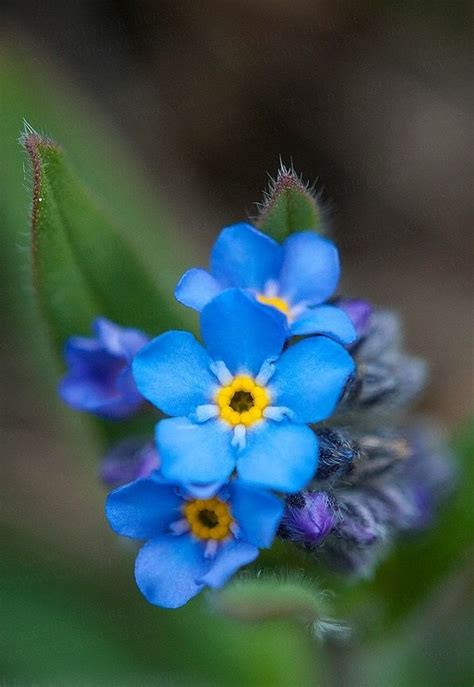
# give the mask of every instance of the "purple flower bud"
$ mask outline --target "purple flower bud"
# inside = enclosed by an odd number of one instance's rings
[[[385,529],[382,522],[378,521],[369,501],[363,491],[355,491],[341,494],[338,500],[341,514],[341,518],[338,527],[338,535],[342,538],[348,539],[358,545],[366,546],[374,543],[379,539],[383,537],[385,533]]]
[[[406,435],[406,439],[411,449],[412,457],[399,470],[398,489],[410,503],[410,508],[397,513],[396,523],[398,528],[405,531],[423,529],[430,525],[435,516],[438,505],[453,492],[457,479],[454,461],[438,430],[431,426],[425,424],[411,429]]]
[[[286,510],[280,526],[280,536],[309,547],[320,545],[335,527],[339,517],[336,503],[332,495],[323,491],[318,492],[302,492],[286,497]]]
[[[144,443],[142,439],[127,439],[112,447],[103,459],[99,471],[100,480],[107,486],[114,488],[133,481],[140,478],[148,477],[151,473],[159,468],[159,458],[153,442],[148,442]]]
[[[357,335],[359,339],[365,336],[368,330],[373,311],[372,305],[367,301],[360,299],[339,298],[335,304],[347,314],[351,320],[356,330]]]
[[[131,371],[131,363],[135,355],[148,341],[148,337],[137,330],[123,328],[103,318],[97,318],[93,323],[94,338],[72,337],[66,342],[65,357],[68,367],[68,371],[61,381],[59,391],[61,398],[72,408],[110,419],[121,419],[129,417],[139,411],[145,402],[135,384]]]

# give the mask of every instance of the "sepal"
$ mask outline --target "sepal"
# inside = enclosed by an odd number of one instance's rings
[[[255,221],[257,227],[278,241],[282,241],[295,232],[307,230],[314,230],[321,234],[325,233],[323,213],[316,194],[296,173],[292,166],[287,169],[282,163],[275,179],[271,181],[269,189],[265,192],[263,202],[258,206],[259,212]]]
[[[337,635],[341,639],[348,635],[349,630],[346,624],[332,619],[327,594],[316,586],[314,582],[300,574],[277,575],[273,573],[253,577],[248,574],[232,582],[221,590],[210,595],[211,604],[215,610],[228,617],[250,623],[258,623],[267,621],[288,620],[301,624],[308,628],[315,639],[321,640]]]

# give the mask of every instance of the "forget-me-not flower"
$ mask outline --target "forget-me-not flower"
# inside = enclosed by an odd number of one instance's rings
[[[175,295],[180,302],[199,311],[224,289],[236,287],[248,290],[261,303],[276,308],[286,316],[290,335],[322,334],[332,337],[344,344],[351,344],[356,338],[356,332],[348,315],[342,309],[324,303],[334,292],[339,281],[340,269],[338,251],[334,243],[310,231],[294,233],[281,245],[247,223],[238,223],[222,230],[211,252],[210,271],[196,268],[190,269],[183,275],[176,288]]]
[[[131,362],[134,356],[150,339],[137,329],[124,328],[100,316],[93,323],[94,337],[73,336],[67,340],[64,354],[68,369],[59,386],[59,394],[68,405],[75,409],[111,419],[123,419],[136,413],[144,403],[143,397],[138,391],[131,372]]]
[[[308,424],[324,420],[331,415],[354,368],[353,360],[344,347],[327,337],[319,336],[305,339],[284,350],[287,328],[282,314],[275,309],[263,307],[241,289],[227,289],[205,306],[201,314],[201,332],[205,348],[188,332],[171,331],[157,337],[138,353],[133,362],[133,372],[138,388],[145,398],[171,417],[158,422],[156,435],[162,473],[165,478],[183,483],[199,483],[224,482],[236,468],[240,477],[246,481],[285,492],[295,491],[303,487],[314,474],[318,453],[318,439]]]
[[[111,526],[118,534],[146,541],[136,558],[135,573],[137,585],[149,603],[168,608],[175,608],[183,605],[205,587],[219,588],[241,567],[257,559],[259,548],[271,545],[283,512],[283,504],[278,498],[269,493],[234,480],[206,498],[198,497],[181,487],[163,481],[160,477],[154,475],[121,487],[109,494],[106,505],[106,514]]]

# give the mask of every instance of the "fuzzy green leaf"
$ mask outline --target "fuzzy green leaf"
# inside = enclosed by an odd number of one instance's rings
[[[282,166],[279,171],[276,179],[271,185],[269,190],[265,195],[264,201],[260,206],[258,215],[256,219],[256,225],[262,230],[278,241],[282,241],[294,232],[306,230],[314,230],[323,234],[323,223],[322,212],[315,195],[296,173],[292,168],[288,169]]]
[[[130,154],[127,140],[117,132],[96,105],[70,83],[64,81],[55,66],[32,50],[19,49],[14,39],[6,39],[0,46],[0,91],[2,95],[2,115],[0,119],[0,138],[2,142],[2,162],[0,166],[0,226],[2,233],[2,250],[0,254],[0,303],[9,320],[9,328],[30,357],[32,345],[39,355],[45,351],[45,338],[38,328],[38,317],[29,288],[24,284],[29,275],[25,264],[29,262],[28,227],[28,206],[31,195],[25,182],[25,171],[30,167],[17,140],[24,117],[59,142],[67,153],[68,163],[93,192],[98,204],[124,230],[127,241],[138,253],[161,294],[165,294],[173,314],[166,327],[175,326],[177,316],[190,327],[194,320],[185,308],[173,303],[173,288],[184,269],[197,260],[198,250],[188,232],[185,238],[173,224],[156,183],[146,172],[145,167]],[[23,334],[32,330],[36,332],[33,340]],[[164,311],[159,313],[161,322],[168,317]],[[51,370],[42,376],[46,382],[51,376]]]
[[[285,577],[269,574],[255,578],[243,577],[231,583],[212,597],[215,609],[228,617],[251,623],[258,623],[274,620],[292,620],[310,628],[314,636],[321,640],[324,636],[346,635],[349,629],[342,623],[330,619],[327,596],[310,581],[299,574]]]
[[[94,316],[103,315],[121,324],[156,333],[162,327],[178,324],[172,305],[172,294],[154,282],[131,245],[127,241],[123,229],[108,212],[101,207],[91,192],[76,176],[59,146],[27,127],[21,140],[30,158],[33,174],[32,228],[31,241],[33,278],[40,305],[55,344],[59,347],[68,335],[87,334]]]

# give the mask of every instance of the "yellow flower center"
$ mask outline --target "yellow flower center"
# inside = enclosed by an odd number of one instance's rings
[[[245,426],[249,426],[261,419],[263,414],[263,410],[269,405],[270,401],[269,395],[264,387],[260,386],[250,377],[246,375],[239,375],[234,378],[230,385],[221,387],[215,396],[215,401],[219,409],[220,418],[224,420],[233,426],[241,424]]]
[[[269,305],[274,307],[285,314],[288,317],[290,313],[290,309],[289,305],[286,300],[280,297],[274,296],[266,296],[262,294],[258,294],[256,297],[258,301],[266,305]]]
[[[214,497],[209,499],[197,499],[187,502],[183,508],[183,512],[193,534],[200,539],[224,540],[231,532],[230,528],[233,522],[229,506],[218,498]]]

